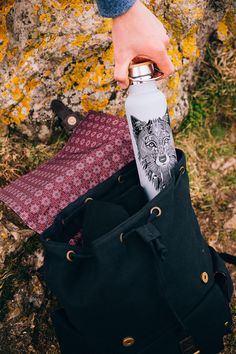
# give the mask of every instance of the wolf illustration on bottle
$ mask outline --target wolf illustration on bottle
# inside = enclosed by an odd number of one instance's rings
[[[138,158],[146,175],[156,189],[157,193],[164,189],[168,184],[171,178],[171,171],[176,162],[176,154],[174,146],[172,143],[172,134],[168,119],[169,121],[168,110],[162,118],[159,117],[153,120],[149,120],[147,123],[142,121],[131,115],[131,120],[138,151]]]

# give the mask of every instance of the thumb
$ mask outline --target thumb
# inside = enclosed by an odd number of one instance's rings
[[[128,73],[128,69],[131,59],[126,58],[128,59],[122,61],[119,61],[115,62],[114,78],[118,81],[120,86],[124,89],[128,87],[129,85]]]

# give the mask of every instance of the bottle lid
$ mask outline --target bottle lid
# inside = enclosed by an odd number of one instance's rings
[[[131,82],[131,84],[140,83],[148,81],[158,80],[162,78],[163,74],[157,67],[156,64],[151,61],[147,61],[145,62],[134,64],[130,64],[129,69],[129,78]]]

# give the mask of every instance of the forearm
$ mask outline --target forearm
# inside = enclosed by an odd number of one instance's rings
[[[100,14],[102,15],[100,16],[106,17],[113,18],[118,16],[128,11],[131,6],[137,1],[135,0],[96,0]]]

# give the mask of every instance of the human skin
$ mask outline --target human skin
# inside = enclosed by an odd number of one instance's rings
[[[114,77],[119,83],[122,88],[127,88],[129,84],[128,73],[128,67],[131,61],[138,62],[147,59],[153,61],[158,67],[163,74],[163,78],[167,77],[174,71],[174,67],[167,53],[167,49],[169,42],[169,38],[163,25],[146,7],[146,6],[138,0],[126,13],[112,19],[112,36],[114,48],[115,69],[114,73]]]

